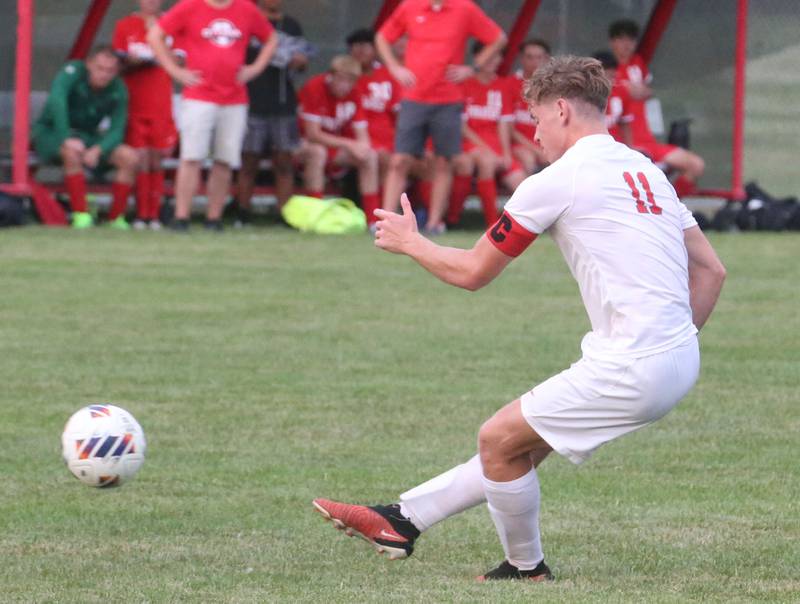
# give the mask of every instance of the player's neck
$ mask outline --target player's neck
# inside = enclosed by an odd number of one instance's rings
[[[497,74],[493,72],[478,71],[476,75],[477,80],[484,84],[488,84],[492,82],[497,78]]]
[[[209,6],[215,9],[224,9],[229,7],[233,2],[233,0],[205,0],[205,3]]]
[[[585,137],[596,135],[608,135],[608,130],[604,121],[592,120],[583,120],[573,124],[568,137],[569,147],[572,147],[576,142]]]

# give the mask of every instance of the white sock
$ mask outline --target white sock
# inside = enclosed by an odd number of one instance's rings
[[[465,463],[455,467],[402,494],[400,498],[401,505],[400,510],[403,515],[409,518],[420,531],[426,530],[436,523],[486,501],[484,493],[482,466],[478,455],[476,455]]]
[[[532,570],[544,559],[541,543],[538,520],[540,501],[540,493],[538,477],[535,468],[531,468],[530,472],[510,482],[495,482],[483,476],[483,483],[489,510],[501,541],[507,560],[514,566],[521,570]]]

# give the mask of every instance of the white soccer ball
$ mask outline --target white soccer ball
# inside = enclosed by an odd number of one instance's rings
[[[62,434],[62,452],[64,461],[72,474],[85,484],[96,487],[104,487],[117,486],[132,479],[144,463],[146,444],[144,432],[133,416],[124,409],[110,404],[90,404],[70,416]]]

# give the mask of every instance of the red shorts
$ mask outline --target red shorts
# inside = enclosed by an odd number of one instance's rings
[[[680,148],[673,145],[661,143],[654,141],[634,144],[634,148],[639,151],[648,156],[655,163],[661,162],[667,155]]]
[[[131,115],[128,120],[125,138],[125,142],[133,148],[150,148],[162,150],[168,150],[175,146],[177,139],[177,133],[172,116],[158,117],[147,117]]]

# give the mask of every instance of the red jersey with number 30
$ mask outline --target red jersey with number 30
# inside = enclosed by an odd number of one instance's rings
[[[353,128],[368,125],[361,104],[362,91],[358,83],[347,96],[341,98],[333,95],[330,90],[328,84],[330,74],[324,73],[313,77],[305,84],[298,94],[300,115],[303,120],[320,123],[322,131],[339,136],[354,137]]]
[[[225,8],[217,8],[208,4],[205,0],[181,0],[159,19],[159,24],[163,31],[174,38],[177,46],[186,52],[186,69],[200,72],[202,79],[201,84],[184,88],[182,97],[223,105],[248,103],[247,87],[237,81],[238,72],[245,63],[247,47],[252,36],[264,42],[274,33],[272,25],[251,0],[232,0]]]
[[[400,86],[394,79],[385,66],[377,66],[372,73],[361,77],[358,83],[362,92],[361,101],[361,106],[368,125],[370,138],[373,148],[380,149],[392,150],[394,146],[396,116],[401,98],[400,93]]]
[[[509,84],[506,78],[498,77],[488,83],[482,83],[476,76],[462,82],[462,90],[465,98],[464,115],[467,124],[496,154],[502,154],[502,150],[499,133],[500,122],[512,123],[514,117]],[[465,137],[465,151],[475,147]]]
[[[158,118],[172,115],[172,80],[163,68],[156,65],[135,68],[124,74],[123,78],[128,88],[129,96],[128,117],[139,117]],[[132,14],[118,21],[115,27],[112,39],[112,48],[133,59],[153,60],[154,56],[151,48],[146,40],[147,26],[144,18],[138,14]]]

